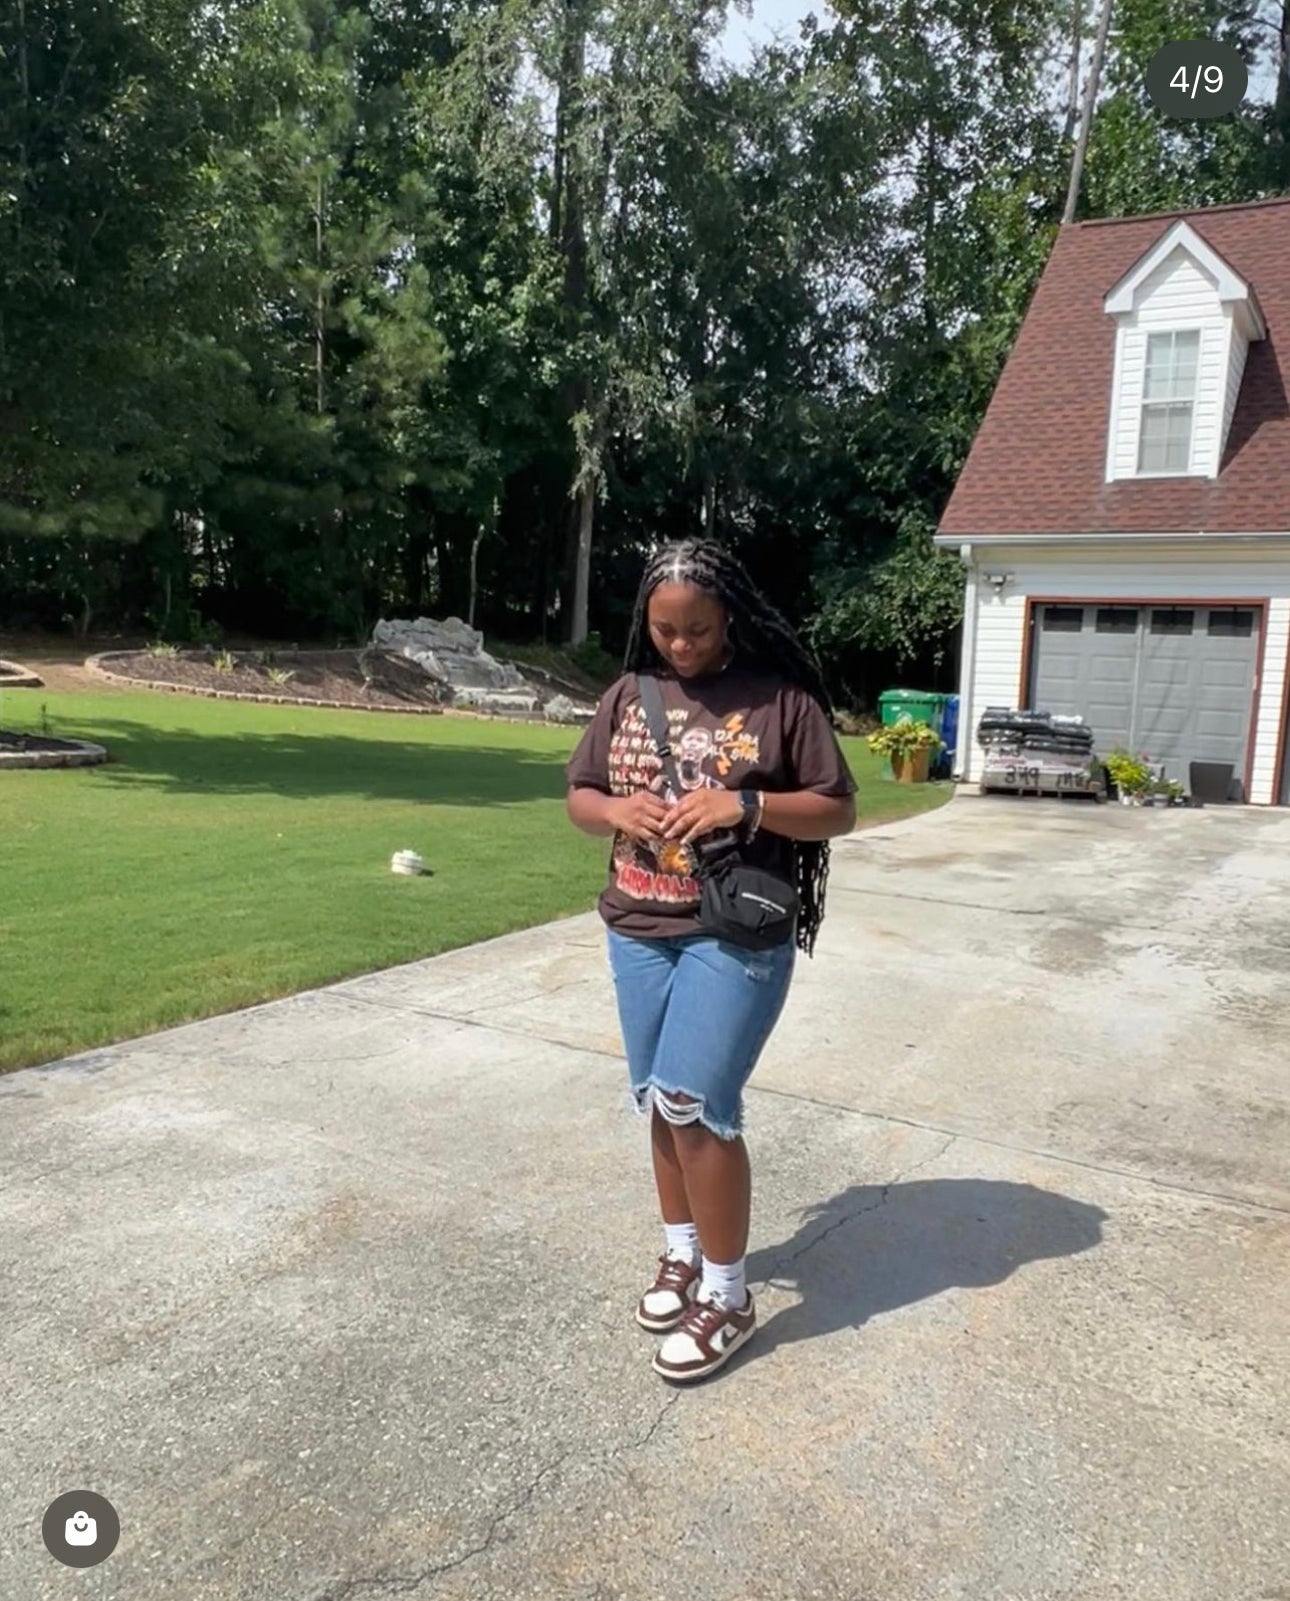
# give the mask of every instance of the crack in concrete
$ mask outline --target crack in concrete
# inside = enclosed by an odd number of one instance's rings
[[[672,1395],[665,1401],[656,1418],[644,1435],[629,1446],[611,1455],[621,1455],[628,1450],[633,1451],[641,1449],[651,1441],[673,1408],[682,1399],[679,1392]]]
[[[1290,1215],[1290,1206],[1178,1182],[1144,1172],[1070,1155],[1051,1149],[960,1130],[953,1133],[953,1137],[987,1149],[1000,1150],[1061,1166],[1121,1179],[1169,1194],[1220,1202],[1239,1210],[1282,1216]],[[843,1117],[853,1117],[940,1134],[951,1133],[942,1126],[887,1112],[825,1099],[786,1089],[754,1085],[749,1087],[753,1094],[807,1105]]]
[[[312,1601],[347,1601],[361,1590],[379,1594],[408,1594],[440,1576],[460,1568],[491,1550],[503,1525],[516,1517],[528,1508],[543,1480],[556,1471],[575,1454],[570,1450],[543,1468],[511,1502],[494,1514],[483,1537],[468,1550],[449,1560],[424,1569],[414,1575],[357,1575],[330,1585],[314,1597]],[[599,1453],[587,1459],[590,1466],[599,1462],[609,1462],[628,1453],[641,1450],[651,1442],[682,1396],[679,1392],[669,1396],[650,1425],[640,1437],[615,1450]]]
[[[909,1176],[938,1161],[960,1137],[956,1134],[950,1134],[943,1144],[931,1154],[896,1174],[894,1178],[882,1185],[880,1196],[875,1202],[859,1207],[836,1220],[789,1256],[777,1258],[769,1276],[761,1282],[764,1287],[791,1290],[792,1286],[775,1283],[781,1272],[789,1268],[834,1233],[863,1216],[881,1209],[888,1204],[892,1189],[907,1180]]]
[[[494,1514],[481,1541],[452,1560],[433,1565],[414,1575],[357,1575],[330,1585],[314,1597],[312,1601],[347,1601],[361,1589],[380,1594],[412,1593],[428,1582],[444,1574],[460,1568],[477,1558],[487,1554],[495,1542],[502,1525],[527,1508],[543,1479],[560,1468],[575,1453],[566,1452],[541,1470],[511,1503]]]
[[[407,1003],[385,1002],[363,998],[360,1003],[378,1010],[410,1014],[417,1017],[457,1024],[460,1028],[476,1029],[526,1041],[550,1045],[582,1055],[592,1056],[600,1060],[626,1061],[625,1054],[622,1050],[610,1051],[550,1036],[540,1030],[480,1019],[467,1015],[439,1011],[434,1008]]]
[[[450,1014],[458,1017],[464,1022],[487,1016],[490,1012],[503,1008],[514,1008],[521,1007],[557,994],[574,987],[586,986],[588,979],[584,976],[532,991],[518,998],[511,996],[489,1001],[482,1005],[460,1013]]]
[[[883,1208],[888,1202],[891,1184],[883,1184],[878,1201],[856,1208],[831,1224],[793,1253],[776,1259],[770,1275],[762,1282],[763,1286],[791,1290],[792,1286],[774,1283],[776,1278],[838,1230],[865,1215]]]
[[[922,1159],[900,1173],[891,1181],[893,1185],[905,1182],[910,1176],[939,1161],[959,1139],[959,1135],[955,1133],[950,1133],[941,1147],[930,1155]]]

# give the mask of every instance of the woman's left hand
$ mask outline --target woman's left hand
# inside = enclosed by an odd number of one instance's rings
[[[727,789],[704,788],[687,793],[672,811],[662,833],[665,839],[678,839],[686,843],[713,832],[736,827],[743,819],[744,809],[737,793]]]

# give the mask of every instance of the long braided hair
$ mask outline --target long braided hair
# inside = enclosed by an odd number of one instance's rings
[[[648,624],[648,601],[654,590],[667,581],[692,585],[719,597],[729,614],[742,666],[771,672],[809,693],[829,717],[834,710],[818,666],[789,623],[755,585],[742,565],[726,548],[707,540],[689,540],[664,546],[651,558],[642,579],[635,606],[623,669],[631,673],[668,671],[653,643]],[[812,956],[823,917],[831,850],[827,841],[792,841],[796,886],[802,903],[797,932],[798,948]]]

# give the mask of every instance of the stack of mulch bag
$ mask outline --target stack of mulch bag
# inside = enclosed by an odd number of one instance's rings
[[[1023,711],[1001,707],[988,707],[978,726],[978,739],[986,754],[982,787],[1024,788],[1057,791],[1093,788],[1097,778],[1093,732],[1081,717],[1060,716],[1041,711]]]

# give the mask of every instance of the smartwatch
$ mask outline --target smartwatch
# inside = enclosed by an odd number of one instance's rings
[[[755,829],[761,807],[760,797],[756,791],[745,789],[739,792],[739,798],[743,811],[742,823],[747,836],[750,840]]]

